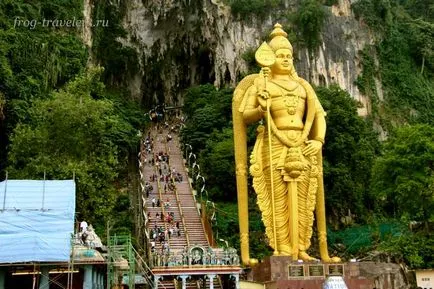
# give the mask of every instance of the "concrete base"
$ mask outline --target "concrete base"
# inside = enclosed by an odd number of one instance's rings
[[[300,263],[292,261],[291,257],[281,256],[271,256],[266,258],[248,273],[248,280],[262,283],[266,289],[284,289],[288,288],[295,289],[321,289],[328,275],[341,274],[343,277],[348,288],[355,289],[370,289],[375,288],[382,289],[405,288],[400,286],[406,286],[406,279],[399,265],[390,263],[360,262],[329,264],[318,262],[304,262]]]

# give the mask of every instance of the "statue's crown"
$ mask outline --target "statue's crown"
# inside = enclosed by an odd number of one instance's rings
[[[279,49],[290,49],[292,52],[292,46],[287,37],[288,34],[282,29],[282,25],[278,23],[276,23],[273,30],[270,34],[271,39],[269,43],[269,46],[273,49],[271,50],[276,51]]]

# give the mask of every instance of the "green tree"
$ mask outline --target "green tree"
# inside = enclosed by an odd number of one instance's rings
[[[300,34],[307,48],[312,51],[316,48],[321,44],[321,31],[326,15],[323,7],[321,3],[317,0],[306,0],[301,2],[301,5],[298,10],[296,16],[295,21],[297,28],[301,33]]]
[[[61,87],[78,73],[84,69],[87,57],[85,48],[79,35],[80,29],[68,28],[43,27],[41,23],[27,22],[27,28],[23,21],[42,21],[42,19],[82,19],[82,1],[76,0],[66,1],[60,0],[48,1],[0,0],[0,94],[4,95],[3,112],[4,119],[0,127],[0,173],[4,172],[6,165],[7,148],[10,136],[17,123],[28,119],[31,103],[36,99],[46,98],[51,90]]]
[[[182,132],[183,143],[188,143],[193,146],[194,152],[198,153],[205,148],[206,143],[214,129],[220,131],[221,129],[230,125],[231,114],[232,89],[224,89],[218,90],[210,84],[206,84],[190,88],[185,95],[184,112],[187,116],[186,125]]]
[[[416,19],[408,22],[408,30],[409,30],[413,40],[410,44],[411,46],[411,53],[415,59],[417,61],[421,64],[421,68],[420,73],[423,74],[425,66],[428,66],[432,71],[434,68],[434,29],[434,24],[420,19]]]
[[[221,132],[215,130],[210,136],[206,143],[206,147],[200,152],[200,161],[206,180],[207,186],[213,200],[218,201],[236,201],[235,173],[234,164],[234,153],[233,132],[232,128],[226,127]]]
[[[378,206],[385,214],[399,218],[423,222],[434,221],[434,195],[433,191],[434,179],[434,129],[429,125],[421,125],[406,126],[397,128],[385,144],[382,156],[376,160],[373,171],[372,194],[378,196],[379,201]]]
[[[359,218],[368,215],[368,210],[372,205],[373,200],[368,198],[368,190],[370,182],[372,165],[379,149],[379,143],[377,139],[377,135],[372,128],[372,123],[363,119],[357,115],[357,106],[355,101],[350,97],[348,93],[335,86],[329,88],[321,87],[317,87],[316,90],[322,104],[327,114],[326,118],[327,126],[326,141],[323,152],[324,158],[324,183],[326,195],[326,202],[328,214],[336,219],[347,214],[349,209]]]
[[[75,175],[77,186],[77,210],[82,217],[90,221],[100,230],[104,228],[105,222],[112,215],[117,195],[114,184],[121,169],[120,163],[127,156],[121,153],[120,145],[128,144],[132,146],[138,142],[135,129],[120,115],[116,112],[112,101],[103,98],[104,85],[98,80],[103,69],[93,69],[84,75],[80,75],[63,89],[53,93],[48,99],[34,101],[30,109],[28,121],[19,123],[14,130],[11,140],[8,158],[9,163],[8,170],[13,178],[41,178],[45,172],[48,179],[70,179]]]
[[[378,246],[378,250],[379,250],[391,256],[394,261],[398,263],[404,262],[409,265],[410,268],[415,269],[421,269],[432,268],[434,265],[434,240],[428,232],[412,232],[407,229],[403,229],[399,234],[392,235]]]

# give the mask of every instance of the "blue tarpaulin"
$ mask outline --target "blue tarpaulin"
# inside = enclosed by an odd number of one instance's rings
[[[71,180],[6,180],[0,183],[0,263],[41,262],[69,261],[71,248],[71,237],[74,231],[75,197],[75,182]]]

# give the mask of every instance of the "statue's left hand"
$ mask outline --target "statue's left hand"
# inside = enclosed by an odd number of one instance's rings
[[[317,154],[322,147],[322,142],[315,140],[309,140],[307,141],[306,142],[307,146],[303,149],[302,153],[306,156],[311,156]]]

